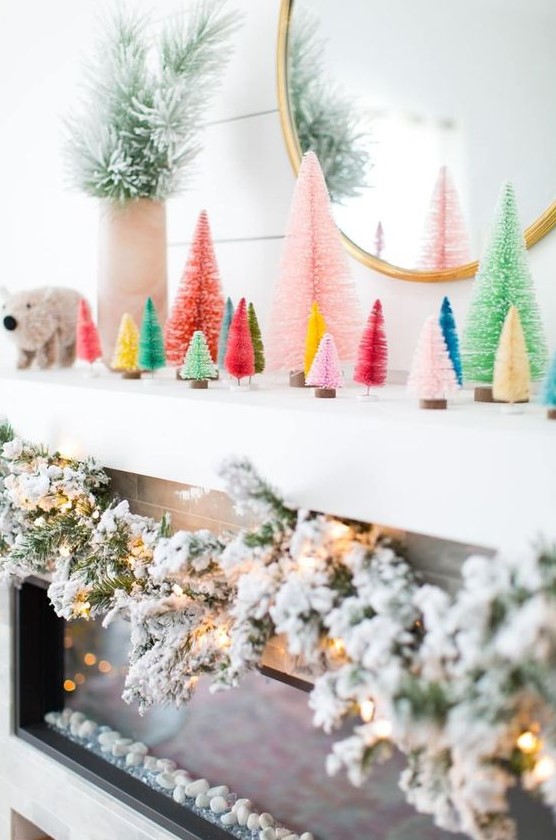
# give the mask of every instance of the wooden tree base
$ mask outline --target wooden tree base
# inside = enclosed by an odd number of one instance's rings
[[[547,419],[554,420],[556,420],[556,408],[551,408],[547,410]]]
[[[189,386],[193,389],[207,389],[208,387],[208,380],[189,380]]]
[[[447,409],[447,399],[421,399],[419,403],[421,409],[438,410],[443,410]]]
[[[125,379],[133,380],[137,380],[141,378],[141,371],[137,370],[135,371],[123,371],[122,374],[122,378]]]
[[[315,398],[322,398],[327,399],[336,397],[336,389],[330,388],[315,388]]]
[[[500,400],[496,400],[493,396],[493,390],[492,386],[479,386],[474,388],[474,400],[477,402],[502,403],[506,401]],[[528,403],[530,399],[525,399],[523,400],[516,401],[516,404]]]
[[[296,387],[303,388],[306,386],[305,379],[305,374],[303,370],[299,371],[290,371],[289,379],[289,383],[290,387]]]

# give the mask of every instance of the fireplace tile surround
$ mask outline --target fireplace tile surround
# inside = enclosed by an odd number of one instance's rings
[[[10,594],[5,588],[0,588],[0,838],[19,840],[15,826],[26,820],[53,840],[162,840],[173,836],[15,736],[13,732],[13,712],[10,687],[13,679],[12,639],[13,623]],[[116,470],[110,470],[114,491],[130,502],[133,511],[157,517],[165,510],[169,512],[176,528],[207,528],[217,533],[229,529],[235,529],[249,523],[234,511],[228,498],[220,491],[202,491],[191,486]],[[427,578],[450,589],[457,586],[459,565],[474,547],[454,543],[442,542],[442,569],[438,563],[439,541],[415,534],[405,535],[411,557]],[[267,649],[265,664],[270,668],[295,674],[295,663],[289,661],[278,641]],[[24,833],[20,840],[29,840]]]

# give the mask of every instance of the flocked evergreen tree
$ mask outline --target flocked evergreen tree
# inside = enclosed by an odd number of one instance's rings
[[[380,387],[385,384],[387,373],[388,348],[381,301],[376,299],[371,311],[359,345],[358,355],[354,375],[354,381],[366,386],[368,395],[370,387]]]
[[[505,318],[511,305],[517,306],[529,356],[531,377],[535,381],[543,376],[547,362],[547,347],[540,312],[537,304],[513,186],[507,181],[501,191],[489,240],[474,285],[473,293],[462,342],[463,372],[465,379],[481,383],[491,384],[493,380],[494,362]]]
[[[351,277],[343,244],[331,213],[330,202],[324,178],[315,153],[309,152],[303,157],[294,192],[283,251],[279,278],[275,290],[269,325],[267,347],[267,365],[270,370],[288,369],[294,371],[302,371],[304,367],[305,345],[307,322],[313,303],[317,303],[326,321],[329,331],[334,335],[339,355],[342,360],[352,360],[355,354],[361,320],[355,287]]]
[[[126,313],[122,317],[118,333],[117,340],[111,367],[114,371],[131,372],[138,371],[139,331],[134,320],[130,314]]]
[[[530,394],[530,377],[529,362],[524,335],[518,311],[515,306],[511,306],[508,311],[501,334],[495,361],[493,383],[493,398],[498,401],[512,403],[525,402],[529,400]]]
[[[203,210],[199,216],[187,262],[173,306],[165,325],[165,344],[168,364],[175,366],[181,365],[194,332],[199,330],[204,333],[213,360],[217,359],[219,335],[224,311],[224,301],[207,212]]]
[[[146,301],[141,325],[139,343],[139,353],[138,362],[141,369],[149,371],[154,371],[160,368],[164,367],[166,361],[165,356],[163,336],[155,306],[150,296]]]
[[[221,324],[218,342],[218,348],[217,363],[219,369],[223,369],[227,346],[229,330],[234,313],[234,309],[233,302],[229,296],[226,301],[223,318]]]
[[[463,377],[462,366],[458,335],[456,323],[449,297],[445,296],[442,303],[439,320],[440,325],[454,369],[459,386],[463,385]]]
[[[304,368],[305,376],[307,376],[311,368],[321,340],[327,331],[327,327],[326,322],[316,302],[313,302],[307,324],[307,328],[305,344],[305,355]]]
[[[547,414],[550,419],[556,419],[556,352],[553,356],[545,377],[540,394],[540,400],[541,404],[547,407]]]
[[[433,271],[446,269],[467,263],[471,260],[469,239],[458,193],[447,166],[441,166],[433,192],[425,225],[423,247],[419,263],[419,269]]]
[[[248,307],[248,320],[254,353],[254,359],[255,373],[258,374],[263,372],[265,368],[265,356],[263,340],[255,309],[252,301]]]
[[[218,373],[216,366],[212,360],[206,339],[202,331],[195,331],[192,338],[185,356],[184,362],[179,374],[182,379],[203,382],[217,377]]]
[[[242,378],[251,378],[255,372],[255,356],[249,324],[246,301],[242,297],[235,312],[230,326],[225,363],[226,369],[231,376],[237,379],[239,385]]]

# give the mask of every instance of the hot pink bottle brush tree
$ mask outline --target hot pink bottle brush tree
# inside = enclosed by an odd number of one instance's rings
[[[344,385],[339,356],[334,339],[330,333],[325,333],[320,343],[312,365],[306,380],[306,385],[315,387],[315,397],[320,398],[336,398],[336,390]]]
[[[246,300],[242,298],[233,316],[229,329],[225,362],[225,368],[230,375],[237,380],[239,386],[242,379],[246,378],[250,379],[255,373],[255,353],[250,330]]]
[[[365,397],[370,397],[370,389],[384,386],[387,374],[388,348],[381,300],[376,300],[371,311],[359,345],[357,360],[354,372],[354,381],[366,386],[367,392]]]
[[[87,362],[91,365],[96,361],[102,357],[102,350],[99,335],[95,324],[93,321],[90,309],[86,300],[82,298],[79,303],[76,330],[76,358]]]
[[[325,181],[316,154],[308,151],[303,157],[294,191],[278,281],[275,290],[270,318],[267,345],[267,370],[288,370],[296,374],[293,384],[303,385],[306,328],[312,305],[316,302],[336,343],[339,358],[344,361],[354,360],[361,321],[357,297],[340,234],[332,217],[330,201]]]
[[[420,408],[427,409],[447,409],[447,396],[458,388],[456,375],[441,328],[435,316],[430,316],[425,323],[421,332],[413,360],[408,382],[408,390],[420,399]]]

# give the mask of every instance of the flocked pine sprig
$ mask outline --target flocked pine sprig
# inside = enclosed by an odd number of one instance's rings
[[[230,40],[239,22],[238,15],[226,10],[226,0],[200,0],[189,17],[172,17],[152,46],[147,18],[120,9],[106,25],[95,56],[87,68],[81,105],[67,121],[66,153],[71,180],[78,188],[95,197],[121,203],[138,198],[164,200],[178,191],[186,184],[192,163],[200,151],[200,137],[208,101],[216,89],[231,52]]]

